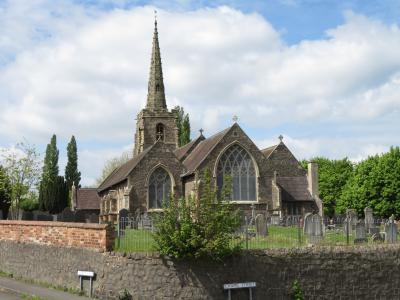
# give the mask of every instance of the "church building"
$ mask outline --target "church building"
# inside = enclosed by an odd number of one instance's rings
[[[112,172],[101,184],[98,188],[100,199],[100,220],[104,222],[117,221],[119,210],[124,209],[135,215],[160,211],[163,206],[163,201],[168,201],[172,192],[178,197],[199,197],[204,171],[209,168],[216,187],[221,188],[227,175],[232,179],[232,202],[246,214],[253,210],[263,211],[275,216],[296,215],[303,215],[308,212],[318,212],[322,215],[322,203],[318,196],[318,172],[316,163],[309,163],[307,173],[279,136],[279,143],[261,151],[234,120],[233,125],[209,137],[205,137],[202,132],[190,142],[182,147],[178,147],[178,131],[175,111],[168,110],[165,93],[157,27],[157,20],[154,31],[146,107],[139,112],[137,118],[133,158]]]

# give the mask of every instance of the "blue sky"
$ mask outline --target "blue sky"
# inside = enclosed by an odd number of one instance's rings
[[[153,10],[158,9],[160,39],[168,106],[181,105],[191,114],[193,137],[202,127],[208,136],[230,125],[233,114],[239,116],[239,123],[261,149],[276,143],[278,134],[283,134],[285,142],[299,159],[322,155],[333,158],[348,157],[356,161],[400,144],[398,130],[400,123],[400,33],[398,22],[400,11],[400,1],[300,1],[295,0],[259,1],[126,1],[9,0],[0,2],[0,106],[0,148],[10,148],[24,137],[43,151],[53,133],[57,133],[60,150],[60,170],[64,169],[66,144],[73,133],[77,137],[83,185],[91,185],[99,175],[104,161],[132,148],[136,114],[143,107],[146,95],[153,22]]]

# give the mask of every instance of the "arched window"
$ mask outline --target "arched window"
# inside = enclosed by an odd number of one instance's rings
[[[171,193],[171,179],[167,171],[163,167],[159,167],[152,173],[149,179],[149,192],[148,190],[149,198],[149,208],[162,208],[162,204],[164,201],[168,201]]]
[[[220,191],[223,186],[224,177],[229,176],[232,181],[232,196],[231,200],[238,201],[256,201],[256,173],[253,161],[249,154],[244,148],[236,144],[228,148],[221,156],[218,162],[217,169],[217,185]]]
[[[164,141],[164,125],[160,123],[156,125],[156,140],[162,139],[160,140]]]

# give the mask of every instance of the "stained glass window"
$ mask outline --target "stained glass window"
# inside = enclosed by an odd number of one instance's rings
[[[220,191],[223,186],[224,177],[229,176],[232,181],[232,196],[231,200],[238,201],[256,201],[256,175],[254,163],[249,154],[244,148],[236,144],[228,148],[221,156],[218,162],[217,169],[217,184]]]
[[[163,168],[159,166],[151,175],[149,181],[149,208],[162,208],[163,201],[168,201],[170,196],[171,190],[171,179],[167,171]]]

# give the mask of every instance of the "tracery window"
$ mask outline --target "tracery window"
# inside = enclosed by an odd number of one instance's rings
[[[163,167],[159,167],[152,173],[149,179],[149,185],[148,189],[149,197],[149,208],[162,208],[164,201],[168,201],[171,193],[171,180],[170,176],[167,171]]]
[[[163,142],[164,138],[164,125],[160,123],[156,125],[156,140],[157,140],[161,139]]]
[[[235,144],[228,148],[221,156],[218,162],[217,169],[217,185],[220,192],[223,186],[224,177],[229,176],[232,181],[232,195],[231,200],[236,201],[256,201],[256,174],[254,162],[247,151],[239,145]]]

